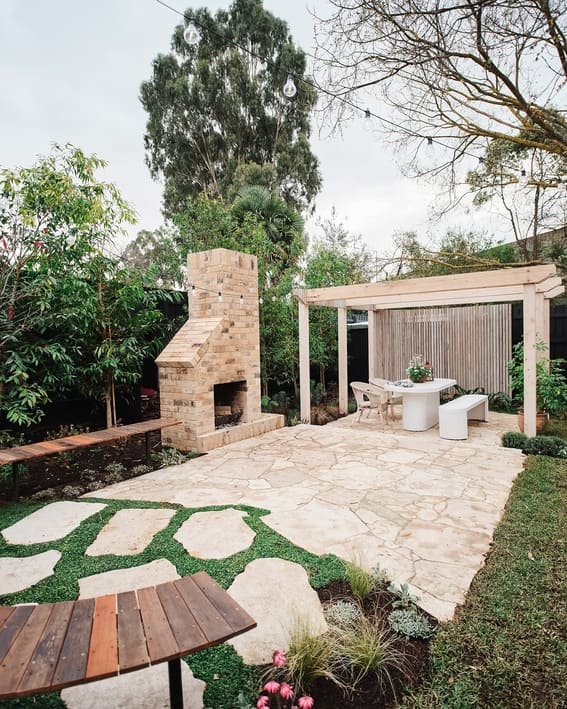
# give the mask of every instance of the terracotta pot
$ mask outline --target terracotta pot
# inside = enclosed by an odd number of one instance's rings
[[[540,434],[542,432],[549,417],[548,413],[543,411],[538,411],[536,414],[536,434]],[[518,426],[520,431],[524,432],[524,410],[518,410]]]

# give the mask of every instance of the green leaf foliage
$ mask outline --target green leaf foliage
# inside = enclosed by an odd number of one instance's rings
[[[228,10],[220,10],[213,16],[206,8],[186,10],[186,17],[194,19],[201,33],[200,44],[190,47],[183,38],[184,24],[174,28],[170,54],[161,54],[153,61],[153,77],[141,85],[141,103],[148,114],[145,137],[146,159],[152,175],[165,179],[164,210],[169,217],[184,207],[187,198],[204,192],[214,196],[234,194],[232,183],[242,166],[251,163],[272,169],[275,179],[268,178],[268,187],[277,189],[286,201],[300,209],[309,206],[320,187],[318,161],[309,149],[310,115],[317,99],[313,88],[300,80],[305,71],[305,55],[292,41],[286,23],[264,9],[262,0],[235,0]],[[289,71],[296,77],[297,95],[290,101],[281,92]]]

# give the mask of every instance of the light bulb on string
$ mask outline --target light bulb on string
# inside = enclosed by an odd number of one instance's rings
[[[244,302],[244,298],[242,294],[240,296],[240,305],[242,306]]]
[[[425,151],[428,156],[431,156],[433,153],[433,138],[429,136],[428,138],[427,136],[427,143],[426,141]]]
[[[185,41],[188,45],[193,46],[197,45],[200,40],[200,33],[194,22],[190,21],[188,25],[185,29],[183,35]]]
[[[373,123],[371,113],[369,109],[365,109],[365,116],[363,120],[363,126],[364,130],[368,131],[372,131],[373,127]]]
[[[286,82],[283,88],[283,92],[284,96],[288,98],[292,98],[297,94],[297,90],[292,73],[288,75]]]
[[[524,185],[528,183],[528,178],[526,170],[523,167],[520,172],[519,183]]]
[[[259,304],[262,305],[263,305],[263,297],[260,297],[259,300]]]
[[[218,302],[222,302],[223,298],[222,294],[219,290],[218,294],[217,299],[218,297]]]

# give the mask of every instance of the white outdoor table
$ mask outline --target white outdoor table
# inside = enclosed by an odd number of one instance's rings
[[[410,431],[424,431],[438,424],[439,393],[443,390],[455,385],[457,380],[436,378],[432,381],[421,383],[415,383],[410,387],[405,387],[388,382],[384,386],[385,390],[402,395],[403,409],[403,429]]]

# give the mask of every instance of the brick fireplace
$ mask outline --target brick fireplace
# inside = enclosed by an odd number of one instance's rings
[[[189,284],[189,318],[156,360],[159,371],[161,416],[181,420],[183,424],[163,431],[163,443],[181,449],[203,452],[284,426],[283,416],[261,413],[259,323],[257,258],[251,255],[221,248],[189,255],[187,276]]]

